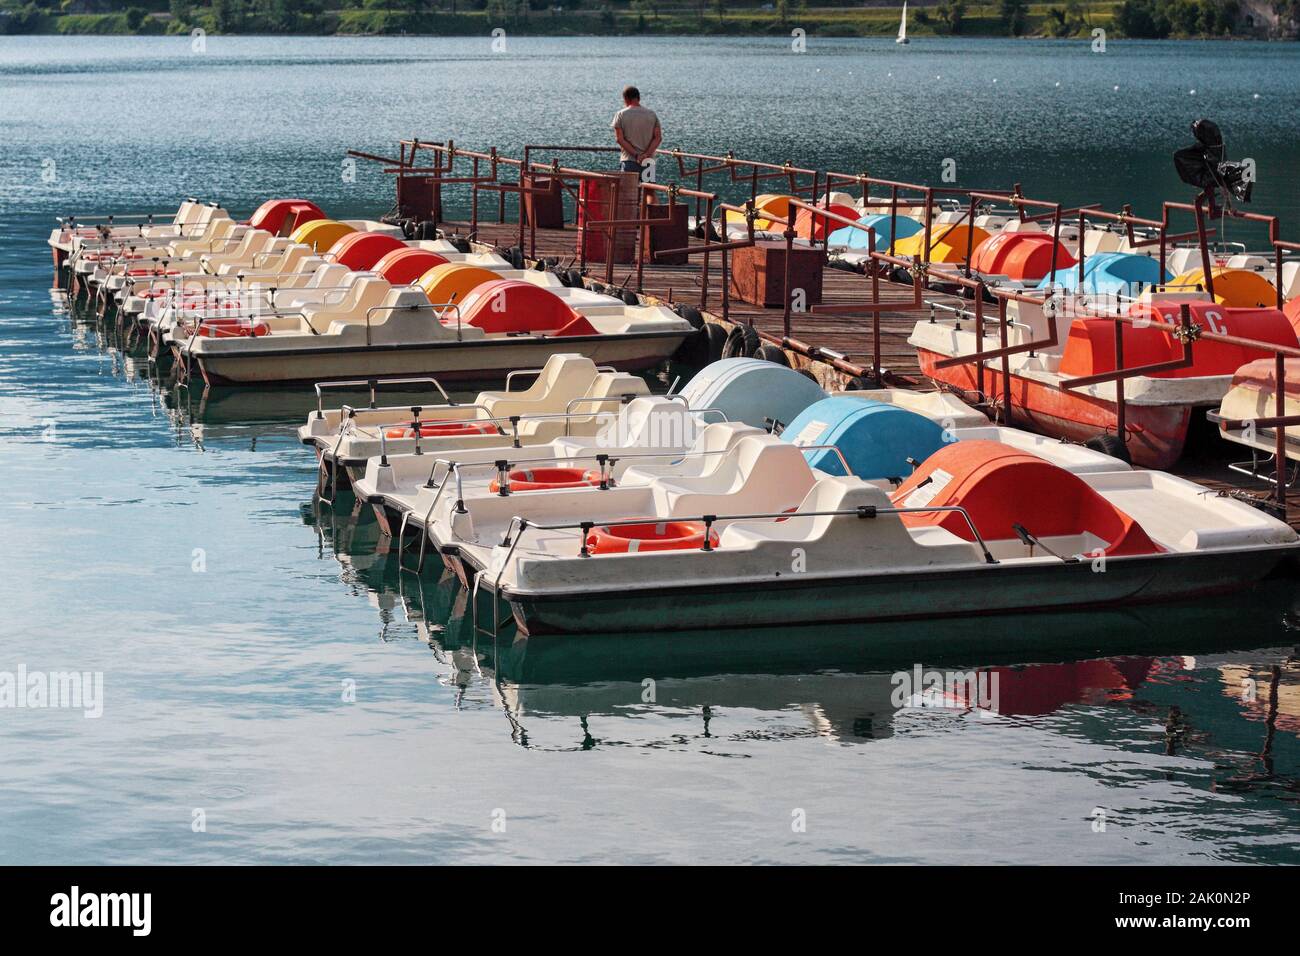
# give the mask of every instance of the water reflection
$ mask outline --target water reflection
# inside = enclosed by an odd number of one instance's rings
[[[315,557],[338,574],[339,594],[373,606],[377,633],[397,670],[417,651],[416,671],[434,673],[459,712],[472,712],[505,747],[535,751],[691,751],[711,757],[788,759],[782,745],[800,741],[837,747],[849,759],[896,760],[895,747],[906,747],[905,759],[997,768],[977,791],[990,805],[1009,806],[1000,782],[1020,768],[1068,777],[1083,792],[1094,779],[1113,789],[1159,780],[1265,804],[1276,814],[1238,839],[1242,858],[1268,857],[1272,850],[1249,845],[1294,816],[1300,789],[1300,677],[1291,622],[1298,609],[1292,582],[1271,582],[1244,594],[1195,603],[1079,613],[749,631],[491,640],[475,633],[466,594],[453,578],[405,573],[371,516],[345,495],[333,510],[311,502],[300,505],[301,522],[315,534]],[[149,407],[151,416],[138,426],[190,450],[259,452],[190,480],[225,494],[245,492],[272,472],[306,497],[311,484],[311,454],[296,445],[294,430],[316,405],[310,389],[205,391],[176,384],[108,324],[56,304],[82,358],[103,360],[99,373],[114,380],[115,400]],[[429,728],[429,752],[485,760],[482,736],[463,725]],[[971,676],[928,696],[920,685],[930,672]],[[818,774],[858,778],[860,765],[820,758]],[[99,447],[121,445],[124,435],[88,430],[72,439]],[[902,771],[878,777],[884,792],[905,793],[913,777]],[[293,587],[292,575],[276,568],[265,601]],[[104,394],[85,395],[85,415],[103,417]],[[367,394],[331,395],[331,402],[367,402]],[[320,636],[304,616],[303,647]],[[781,763],[776,775],[797,772],[796,765]]]
[[[378,608],[381,638],[427,642],[445,683],[456,689],[461,706],[494,707],[503,715],[502,731],[528,748],[587,749],[604,745],[668,746],[730,734],[736,720],[717,730],[718,714],[747,715],[741,724],[746,740],[815,736],[846,745],[959,730],[968,721],[994,721],[1008,728],[1041,729],[1111,748],[1201,758],[1213,764],[1209,787],[1226,791],[1255,790],[1293,800],[1300,792],[1300,669],[1297,647],[1297,597],[1290,581],[1269,581],[1244,594],[1180,604],[1096,611],[812,628],[494,639],[474,632],[467,594],[453,577],[403,572],[386,536],[362,512],[333,512],[305,504],[304,519],[318,530],[321,558],[337,560],[344,581]],[[947,684],[929,696],[916,686],[921,675],[958,675],[958,694]],[[1119,734],[1110,716],[1128,714],[1150,728],[1143,735]],[[976,687],[986,699],[961,692]]]

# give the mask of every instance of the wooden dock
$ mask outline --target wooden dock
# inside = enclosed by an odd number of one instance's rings
[[[912,286],[881,279],[880,296],[884,303],[898,302],[900,308],[880,313],[881,368],[888,386],[926,388],[930,385],[920,376],[915,350],[906,340],[918,318],[928,314],[928,307],[915,310]],[[707,301],[701,295],[703,257],[696,255],[685,265],[644,264],[640,292],[651,303],[685,303],[699,308],[707,321],[723,324],[720,255],[710,256],[710,277]],[[832,350],[856,365],[871,367],[874,344],[871,315],[830,310],[792,314],[789,336],[809,346]],[[1265,499],[1273,494],[1272,484],[1230,471],[1229,464],[1249,457],[1248,449],[1220,440],[1207,429],[1199,441],[1194,442],[1173,472],[1197,482],[1216,492]],[[864,276],[828,267],[823,275],[823,305],[864,303],[871,299],[871,281]],[[569,269],[577,266],[578,231],[572,227],[535,230],[535,259],[557,259]],[[783,310],[758,306],[732,299],[726,312],[730,323],[744,323],[779,339],[784,331]],[[518,245],[518,225],[478,222],[477,240],[484,249]],[[846,375],[816,359],[790,353],[792,364],[808,368],[827,386],[842,388]],[[615,264],[612,285],[637,291],[637,264]],[[1288,492],[1288,520],[1300,531],[1300,486]],[[446,234],[467,235],[470,229],[467,223],[447,222],[441,225]],[[589,281],[604,283],[604,262],[588,264]],[[927,291],[925,302],[958,302],[954,297]],[[529,251],[530,234],[525,230],[525,253]],[[692,247],[702,240],[691,239]]]

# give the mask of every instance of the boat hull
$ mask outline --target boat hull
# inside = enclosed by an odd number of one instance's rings
[[[596,362],[630,372],[650,368],[670,357],[685,339],[687,332],[621,335],[497,339],[426,346],[375,346],[358,348],[303,350],[248,350],[249,354],[227,353],[186,355],[180,347],[172,346],[179,356],[195,363],[208,385],[298,384],[347,379],[433,374],[443,381],[499,381],[515,369],[541,366],[554,353],[579,352]]]
[[[1116,434],[1118,427],[1118,410],[1115,402],[1058,388],[1012,374],[1010,391],[1014,418],[1009,424],[1029,427],[1041,433],[1081,442],[1105,433]],[[1182,456],[1195,405],[1143,405],[1127,403],[1125,411],[1128,450],[1133,463],[1154,469],[1167,470]],[[933,380],[969,392],[978,392],[977,369],[972,363],[937,369],[936,364],[948,356],[925,349],[917,349],[921,373]],[[1000,370],[984,366],[984,393],[995,398],[1003,394],[1003,377]]]
[[[551,596],[502,594],[497,605],[502,618],[507,603],[519,630],[524,635],[760,627],[776,625],[884,621],[1077,608],[1082,610],[1166,601],[1231,592],[1254,584],[1298,553],[1295,545],[1256,550],[1110,560],[1100,572],[1088,562],[1010,568],[983,566],[967,570],[846,577],[837,579],[764,581],[759,585],[705,585],[600,593],[575,593]],[[479,598],[480,621],[491,622],[492,593],[485,575]]]

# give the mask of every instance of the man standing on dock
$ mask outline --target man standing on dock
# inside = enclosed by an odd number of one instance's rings
[[[657,114],[641,105],[639,89],[629,84],[622,92],[625,107],[616,114],[611,124],[620,150],[620,170],[644,174],[648,161],[653,158],[662,140],[662,133]]]

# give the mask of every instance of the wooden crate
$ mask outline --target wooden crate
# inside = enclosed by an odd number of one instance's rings
[[[442,210],[440,184],[433,177],[399,176],[397,180],[397,203],[399,216],[421,222],[434,219],[442,221]]]
[[[684,265],[689,263],[689,256],[684,252],[662,257],[653,257],[656,252],[673,249],[685,249],[689,243],[688,230],[688,206],[682,203],[678,203],[671,205],[650,205],[646,207],[646,218],[662,220],[646,230],[648,235],[647,252],[650,257],[647,262],[660,265]]]
[[[767,308],[784,308],[784,288],[786,249],[785,243],[777,241],[758,241],[754,246],[738,248],[732,251],[730,263],[730,295],[739,300]],[[791,250],[790,289],[804,292],[803,307],[820,304],[822,299],[824,251],[795,245]]]
[[[562,229],[564,225],[564,212],[563,197],[558,181],[547,177],[536,177],[533,182],[533,188],[549,190],[544,193],[529,192],[524,194],[523,217],[524,224],[533,223],[540,229]]]

